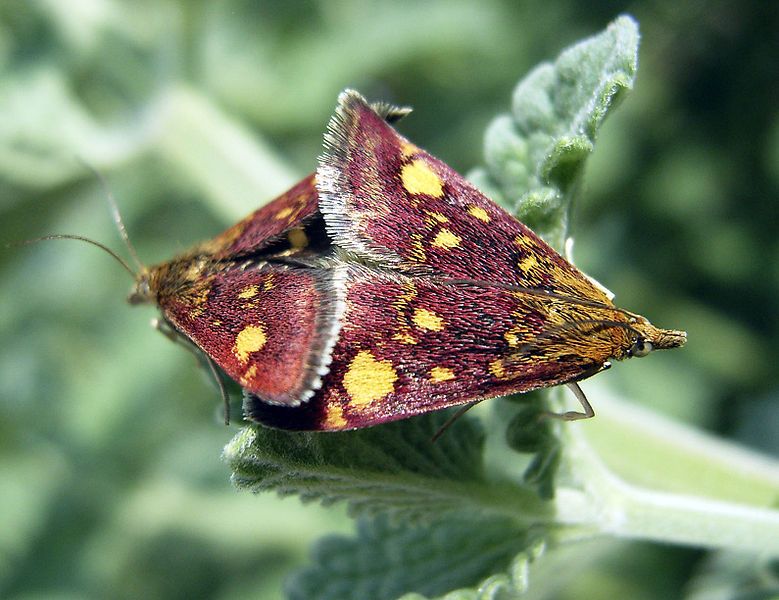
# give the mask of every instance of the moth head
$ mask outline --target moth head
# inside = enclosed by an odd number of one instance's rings
[[[648,320],[643,317],[637,315],[630,318],[629,345],[624,350],[624,358],[636,357],[640,358],[646,356],[655,350],[676,348],[683,346],[686,342],[687,336],[686,332],[677,330],[668,330],[655,327]]]
[[[151,278],[151,274],[149,270],[144,267],[138,274],[132,289],[127,298],[127,302],[132,305],[147,303],[154,301],[154,295],[152,291]]]

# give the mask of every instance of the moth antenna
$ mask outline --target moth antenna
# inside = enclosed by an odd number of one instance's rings
[[[106,195],[113,219],[120,236],[137,268],[137,271],[143,271],[145,268],[129,237],[116,200],[105,177],[94,167],[85,160],[81,159],[82,164],[91,171],[98,180]]]
[[[125,260],[109,247],[99,242],[83,236],[70,234],[53,234],[19,242],[11,245],[26,245],[42,241],[53,240],[75,240],[85,242],[99,248],[111,256],[130,274],[133,279],[137,278],[137,274]]]

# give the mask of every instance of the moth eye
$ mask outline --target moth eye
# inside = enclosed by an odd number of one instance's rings
[[[633,343],[629,351],[629,356],[634,357],[643,357],[649,354],[653,349],[653,345],[651,342],[647,341],[642,338],[637,338]]]

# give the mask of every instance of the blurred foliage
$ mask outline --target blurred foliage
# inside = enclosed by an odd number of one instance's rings
[[[78,158],[105,173],[143,260],[155,262],[215,233],[313,169],[338,91],[351,85],[370,97],[414,106],[415,112],[400,127],[407,136],[463,172],[482,162],[483,132],[494,115],[506,111],[510,91],[521,76],[571,43],[600,30],[621,11],[631,12],[642,25],[640,73],[629,101],[605,124],[585,175],[585,192],[573,218],[577,263],[616,293],[619,303],[663,325],[688,329],[690,341],[684,350],[614,369],[597,380],[646,405],[771,453],[779,453],[779,390],[776,299],[779,295],[779,193],[779,113],[777,109],[776,10],[767,2],[510,2],[317,2],[142,0],[3,0],[0,11],[0,241],[15,241],[58,232],[83,234],[119,247],[100,186]],[[153,311],[125,307],[126,274],[104,255],[78,244],[54,242],[2,250],[0,288],[0,596],[7,598],[278,598],[281,582],[323,532],[349,531],[343,512],[234,491],[218,455],[233,431],[219,426],[218,394],[190,356],[147,327]],[[699,552],[645,544],[604,545],[571,570],[588,598],[661,598],[681,596],[699,570]],[[555,576],[536,580],[532,595],[582,598]]]

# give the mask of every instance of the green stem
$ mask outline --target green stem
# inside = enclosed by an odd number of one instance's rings
[[[576,525],[594,525],[599,533],[628,538],[712,548],[724,548],[779,557],[779,511],[751,507],[697,497],[652,491],[631,486],[615,478],[611,482],[605,476],[585,492],[562,488],[557,490],[560,521]]]
[[[625,537],[714,548],[727,548],[779,556],[779,511],[769,507],[779,498],[779,465],[765,457],[723,442],[686,426],[671,422],[636,406],[599,397],[599,425],[587,432],[587,423],[566,425],[566,460],[573,474],[581,483],[582,489],[557,488],[558,516],[563,523],[589,526],[602,533]],[[603,459],[596,450],[596,446],[609,446],[615,439],[630,440],[623,446],[629,463],[636,456],[643,457],[632,465],[640,480],[652,482],[652,490],[630,483],[607,465],[609,452]],[[654,452],[661,444],[663,452]]]
[[[712,499],[751,505],[763,508],[776,508],[779,497],[779,461],[668,418],[630,402],[619,401],[599,387],[597,393],[599,416],[585,427],[586,439],[611,470],[634,484],[661,491],[708,497]]]

